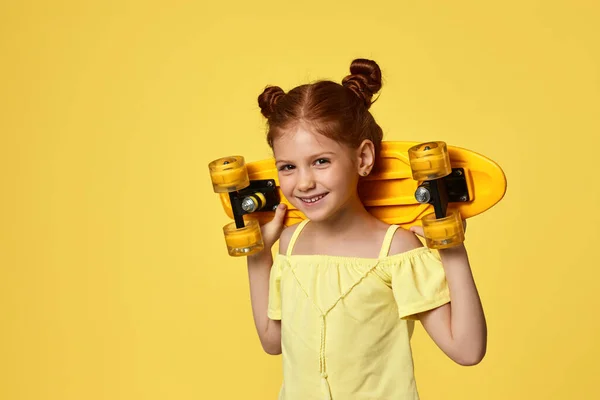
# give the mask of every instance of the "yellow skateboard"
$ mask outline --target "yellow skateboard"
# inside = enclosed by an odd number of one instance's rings
[[[435,250],[454,246],[464,242],[463,220],[479,214],[491,208],[503,198],[506,190],[506,179],[502,170],[495,162],[473,151],[447,145],[440,141],[423,143],[409,142],[387,142],[383,141],[378,170],[359,182],[359,195],[367,210],[377,218],[389,224],[397,224],[406,228],[413,225],[423,225],[426,245]],[[260,251],[264,248],[259,225],[269,222],[275,216],[273,211],[280,202],[284,202],[288,207],[284,224],[288,226],[302,221],[306,217],[285,199],[279,187],[277,170],[273,159],[246,163],[242,156],[233,156],[218,159],[208,164],[214,191],[219,194],[225,212],[234,222],[227,224],[223,230],[228,251],[231,256],[246,256]]]

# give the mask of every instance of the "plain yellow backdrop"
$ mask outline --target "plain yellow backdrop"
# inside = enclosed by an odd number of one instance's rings
[[[286,89],[320,78],[342,81],[353,57],[376,59],[384,73],[384,87],[372,110],[388,140],[441,140],[485,154],[502,165],[509,183],[505,199],[489,211],[468,221],[467,245],[489,323],[489,351],[481,365],[467,368],[452,364],[418,326],[413,339],[417,377],[422,399],[600,399],[596,381],[600,354],[598,317],[600,196],[598,185],[600,137],[600,7],[596,1],[322,1],[163,1],[67,1],[2,1],[0,12],[0,398],[4,400],[54,400],[275,399],[281,380],[280,358],[263,354],[252,323],[245,259],[228,257],[220,229],[227,221],[209,181],[207,163],[219,157],[240,153],[252,161],[271,156],[256,98],[267,83]]]

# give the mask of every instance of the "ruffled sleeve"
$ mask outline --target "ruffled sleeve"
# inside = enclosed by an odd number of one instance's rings
[[[273,320],[281,320],[281,279],[282,265],[281,257],[277,256],[274,261],[270,273],[268,301],[268,317]]]
[[[427,248],[419,248],[405,253],[405,257],[401,257],[399,262],[391,264],[388,272],[391,278],[392,290],[397,306],[400,318],[413,320],[418,319],[416,314],[433,309],[450,302],[450,295],[443,266],[439,255]]]

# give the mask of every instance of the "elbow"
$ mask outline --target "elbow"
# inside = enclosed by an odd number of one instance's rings
[[[266,330],[265,330],[263,334],[259,334],[260,341],[264,351],[270,355],[278,355],[282,353],[281,334],[281,326],[279,321],[272,321],[270,320]]]
[[[477,365],[482,361],[484,357],[482,356],[480,357],[466,358],[459,358],[454,360],[456,363],[462,366],[473,366]]]
[[[263,350],[268,354],[271,355],[276,356],[274,355],[279,355],[283,352],[282,351],[280,343],[270,343],[272,344],[266,343],[262,343]]]
[[[475,366],[482,362],[487,352],[487,332],[482,333],[484,334],[473,337],[465,338],[457,343],[457,345],[454,349],[454,357],[451,357],[456,363],[462,366]]]
[[[464,352],[460,354],[453,358],[456,363],[462,366],[474,366],[479,364],[484,358],[486,353],[486,349],[482,348],[477,351]]]
[[[263,337],[261,337],[261,344],[263,349],[267,354],[272,355],[278,355],[282,353],[281,339],[279,335],[266,335]]]

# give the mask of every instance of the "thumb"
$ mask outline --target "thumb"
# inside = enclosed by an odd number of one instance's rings
[[[284,227],[284,219],[286,212],[286,204],[280,203],[275,210],[275,214],[272,220],[267,223],[261,228],[262,232],[263,240],[266,247],[270,248],[279,237]]]
[[[287,207],[284,203],[280,203],[277,207],[275,211],[275,215],[273,219],[277,224],[283,224],[283,222],[286,212]]]
[[[279,203],[276,209],[276,213],[281,213],[281,212],[286,210],[287,207],[285,203]]]

